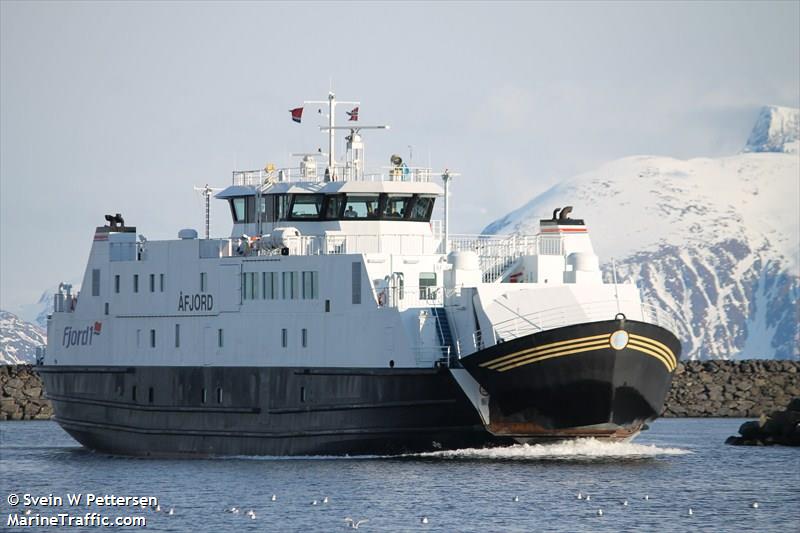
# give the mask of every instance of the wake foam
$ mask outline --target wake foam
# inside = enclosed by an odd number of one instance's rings
[[[453,459],[485,459],[518,460],[541,459],[550,460],[584,460],[612,458],[647,458],[661,456],[675,456],[693,453],[679,448],[663,447],[625,442],[610,442],[589,438],[543,444],[523,444],[506,447],[484,448],[474,448],[455,450],[447,450],[409,455],[409,457],[423,457]]]

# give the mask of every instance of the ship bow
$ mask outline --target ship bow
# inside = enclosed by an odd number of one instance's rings
[[[461,362],[490,397],[490,423],[487,428],[494,434],[512,436],[523,442],[586,436],[614,438],[626,438],[636,434],[646,422],[655,419],[661,412],[680,354],[680,343],[672,333],[661,327],[648,323],[617,319],[566,326],[528,335],[500,343],[462,358]]]

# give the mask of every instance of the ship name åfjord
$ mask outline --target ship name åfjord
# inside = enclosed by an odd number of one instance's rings
[[[187,294],[185,296],[182,292],[179,294],[178,305],[178,311],[213,311],[213,296],[209,294],[195,294],[191,295]]]

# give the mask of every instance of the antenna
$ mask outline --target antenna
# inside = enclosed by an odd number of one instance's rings
[[[205,239],[210,239],[210,197],[213,192],[221,190],[220,188],[215,188],[209,187],[207,183],[204,187],[199,187],[195,186],[193,190],[200,192],[204,198],[205,214]]]

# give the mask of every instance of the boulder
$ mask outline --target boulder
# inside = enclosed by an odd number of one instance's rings
[[[750,421],[743,423],[739,429],[740,436],[731,436],[725,442],[732,445],[773,445],[800,446],[800,398],[794,398],[788,404],[786,409],[774,411],[768,415],[762,414],[758,421]]]

